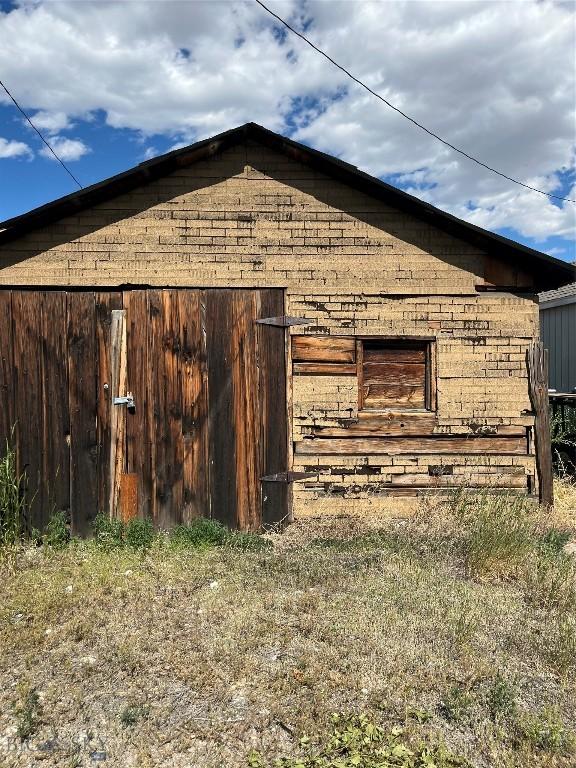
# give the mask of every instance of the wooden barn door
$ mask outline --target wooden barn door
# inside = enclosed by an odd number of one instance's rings
[[[123,510],[153,519],[157,526],[166,527],[201,516],[212,516],[231,526],[249,529],[286,518],[287,508],[286,485],[268,482],[263,495],[261,477],[287,470],[286,372],[283,330],[255,323],[260,318],[284,314],[282,290],[176,290],[95,291],[0,291],[0,456],[7,438],[16,448],[19,472],[26,472],[29,504],[28,526],[43,529],[52,511],[67,510],[74,533],[87,536],[98,511],[119,516]],[[135,408],[113,400],[133,394]]]
[[[122,515],[124,490],[131,508],[136,488],[139,513],[152,519],[158,527],[167,527],[202,516],[215,518],[234,528],[255,529],[264,523],[281,520],[287,515],[287,493],[282,484],[262,495],[261,477],[287,469],[286,377],[284,331],[255,323],[260,318],[283,314],[283,294],[282,290],[198,289],[149,290],[125,292],[123,305],[126,334],[126,374],[122,372],[123,353],[112,346],[113,365],[121,371],[114,380],[123,384],[112,396],[132,395],[135,405],[120,418],[115,410],[112,419],[112,471],[118,509],[113,512]],[[118,447],[124,436],[126,445]],[[119,452],[125,452],[119,463]]]
[[[108,509],[105,481],[109,474],[109,407],[97,394],[109,375],[104,364],[109,346],[110,317],[113,307],[122,307],[122,293],[0,290],[0,455],[4,454],[6,439],[16,451],[18,474],[26,474],[27,528],[43,530],[52,512],[63,510],[68,513],[74,534],[89,535],[96,512]]]

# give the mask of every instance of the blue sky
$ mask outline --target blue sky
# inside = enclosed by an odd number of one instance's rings
[[[85,187],[170,149],[252,120],[337,156],[463,218],[564,259],[575,260],[576,206],[528,192],[479,168],[419,131],[358,87],[299,41],[281,32],[255,3],[167,2],[27,2],[12,4],[0,0],[0,73],[4,81]],[[302,2],[287,0],[271,2],[272,7],[379,92],[457,145],[513,177],[555,193],[575,197],[575,74],[574,7],[523,0],[516,2]],[[42,144],[9,100],[0,94],[0,219],[7,219],[77,189],[59,164],[46,155]],[[556,67],[546,66],[553,55]]]

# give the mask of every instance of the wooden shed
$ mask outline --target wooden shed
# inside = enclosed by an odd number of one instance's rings
[[[465,223],[338,160],[254,125],[249,124],[144,163],[132,170],[0,224],[0,440],[13,435],[20,470],[26,472],[32,524],[41,528],[52,509],[68,509],[74,532],[85,534],[98,511],[116,515],[133,510],[164,528],[202,515],[245,530],[307,514],[396,510],[404,497],[460,485],[511,489],[528,494],[537,490],[533,440],[534,416],[528,390],[526,352],[539,333],[537,293],[574,280],[574,269],[565,263]]]

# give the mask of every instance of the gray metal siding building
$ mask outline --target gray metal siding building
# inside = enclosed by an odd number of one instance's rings
[[[560,392],[571,392],[576,389],[576,282],[556,290],[544,292],[539,295],[540,312],[541,337],[545,346],[549,351],[549,387]]]

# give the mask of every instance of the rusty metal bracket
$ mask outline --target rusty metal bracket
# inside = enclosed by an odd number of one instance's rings
[[[281,327],[287,327],[301,325],[311,325],[314,320],[303,318],[294,317],[292,316],[283,315],[281,316],[257,319],[255,322],[259,324]]]
[[[261,477],[261,481],[266,482],[276,482],[291,483],[298,480],[313,478],[317,477],[318,473],[312,473],[288,471],[289,472],[282,472]]]

